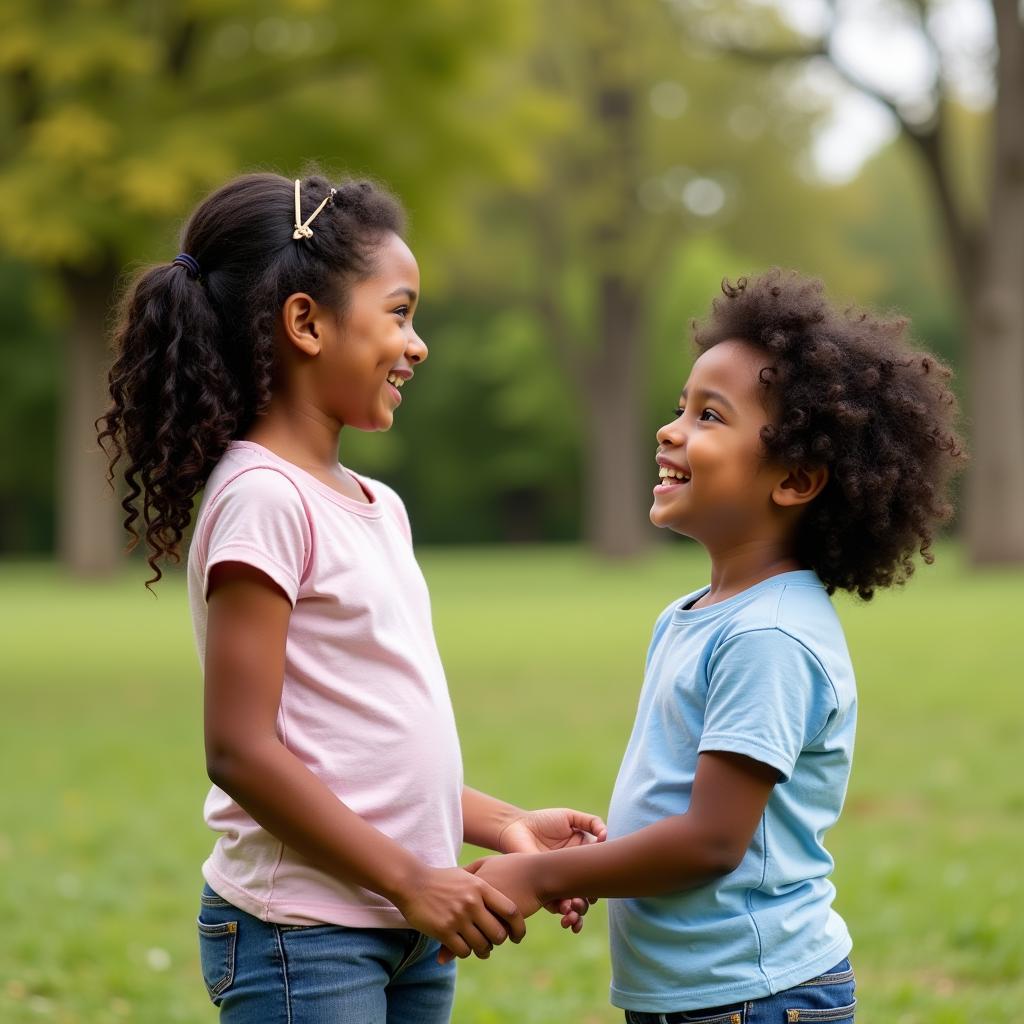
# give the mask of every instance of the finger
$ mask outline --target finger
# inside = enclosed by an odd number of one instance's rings
[[[472,923],[468,923],[460,929],[460,935],[471,950],[480,960],[489,958],[493,946],[485,933]]]
[[[470,956],[472,951],[468,945],[459,934],[452,932],[444,941],[444,945],[442,950],[447,949],[453,956],[461,959]]]
[[[485,857],[476,860],[470,864],[463,867],[464,870],[472,874],[476,874],[489,858]]]
[[[561,919],[561,926],[564,928],[575,928],[580,922],[579,915],[574,912],[571,912],[564,915]]]
[[[582,917],[588,912],[590,904],[587,899],[578,897],[571,900],[571,909],[577,912]]]
[[[484,901],[487,908],[494,915],[503,921],[513,942],[518,943],[525,936],[526,930],[525,920],[517,905],[510,899],[493,887],[488,886],[484,894]]]
[[[474,918],[475,927],[485,936],[492,946],[501,945],[508,937],[508,930],[503,920],[484,910]]]
[[[584,920],[580,919],[572,926],[572,930],[574,934],[578,934],[582,931],[584,924]]]
[[[607,836],[607,827],[604,821],[599,816],[577,811],[570,811],[570,823],[573,828],[582,832],[594,838],[590,841],[604,841]]]
[[[436,958],[438,963],[442,965],[449,963],[456,958],[456,954],[446,945],[442,945],[440,948]]]

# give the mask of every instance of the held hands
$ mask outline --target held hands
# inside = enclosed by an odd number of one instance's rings
[[[503,853],[539,853],[603,841],[607,838],[607,827],[599,816],[566,808],[547,808],[526,813],[506,824],[498,835],[498,848]],[[589,908],[590,901],[579,897],[549,903],[544,906],[549,912],[561,915],[562,927],[571,929],[578,934],[583,925],[582,918]]]
[[[582,929],[584,915],[593,901],[578,897],[542,903],[533,875],[536,859],[527,855],[547,852],[606,840],[607,828],[600,817],[566,808],[549,808],[525,813],[506,824],[499,834],[497,844],[504,856],[482,858],[466,867],[465,871],[511,899],[522,919],[536,913],[543,905],[549,912],[561,915],[561,925],[577,933]],[[468,956],[445,943],[438,955],[439,962],[446,963],[458,956]]]
[[[473,954],[486,960],[492,948],[511,936],[512,942],[519,942],[525,934],[524,918],[511,899],[488,884],[486,880],[457,867],[453,868],[428,868],[409,886],[408,893],[394,901],[412,927],[439,940],[450,955],[440,962],[446,962],[456,956],[462,958]]]

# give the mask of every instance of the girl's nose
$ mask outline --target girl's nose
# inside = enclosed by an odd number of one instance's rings
[[[678,446],[683,442],[682,431],[680,422],[681,418],[677,418],[663,425],[656,433],[656,439],[660,445],[671,446]]]
[[[428,348],[419,335],[413,332],[412,338],[407,346],[406,351],[407,357],[411,363],[417,364],[425,361],[428,356]]]

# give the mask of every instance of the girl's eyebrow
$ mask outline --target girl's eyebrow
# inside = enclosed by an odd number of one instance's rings
[[[705,400],[716,402],[724,407],[731,412],[735,411],[734,407],[730,401],[720,392],[714,390],[697,388],[697,393],[702,396]],[[684,388],[680,396],[685,400],[687,397],[687,389]]]
[[[407,296],[410,302],[416,302],[417,294],[414,290],[406,286],[402,286],[394,290],[384,298],[389,299],[403,295]]]

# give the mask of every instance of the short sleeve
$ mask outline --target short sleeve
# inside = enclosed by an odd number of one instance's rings
[[[205,526],[205,556],[203,594],[208,592],[210,570],[215,564],[232,561],[251,565],[269,576],[284,592],[294,607],[300,586],[307,573],[312,552],[313,534],[308,514],[296,487],[284,474],[272,469],[257,468],[243,472],[229,482],[215,495],[207,512]]]
[[[778,628],[749,631],[727,639],[715,651],[708,663],[709,689],[699,751],[723,751],[741,754],[775,768],[787,781],[803,748],[819,733],[837,707],[834,690],[819,660],[806,646]]]

